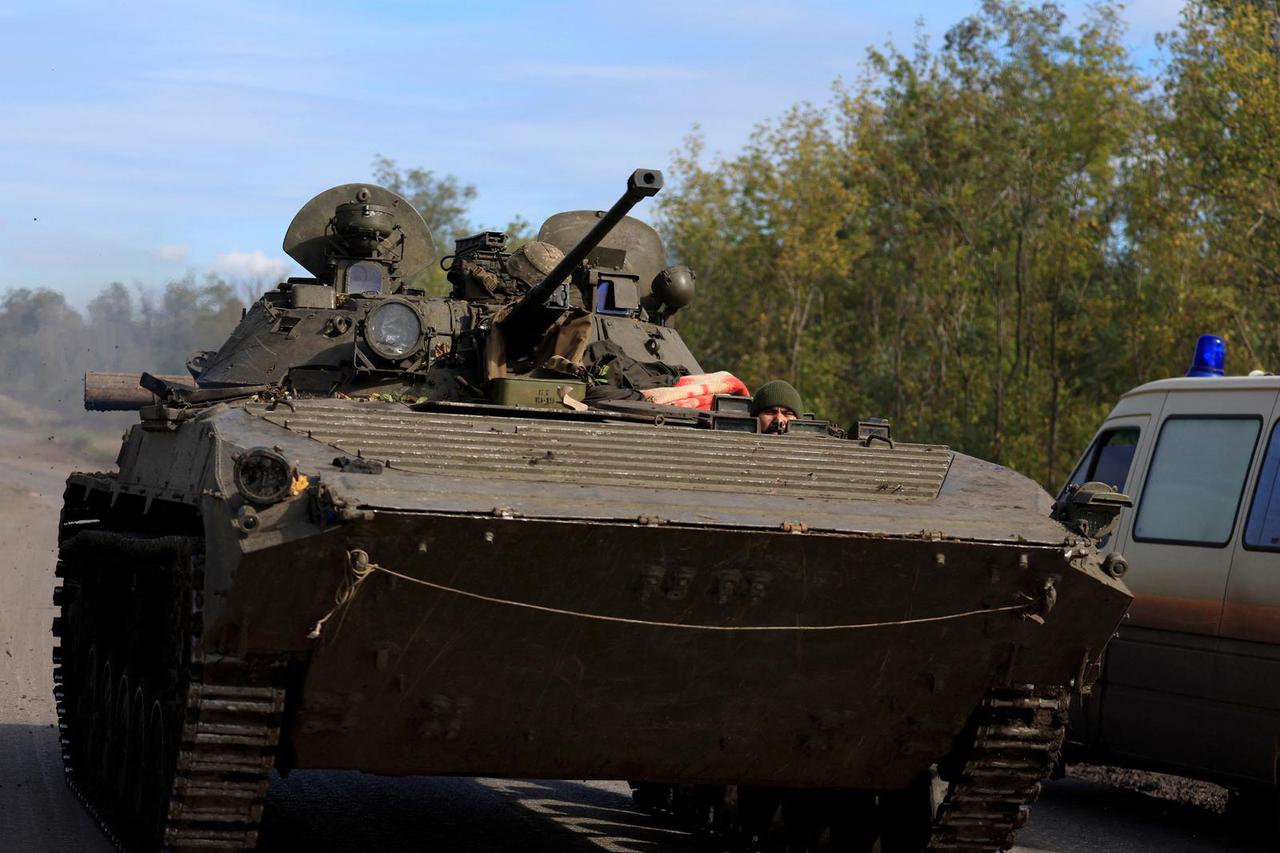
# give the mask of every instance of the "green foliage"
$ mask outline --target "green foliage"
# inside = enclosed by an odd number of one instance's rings
[[[1239,2],[1191,2],[1184,11],[1180,29],[1166,40],[1173,61],[1163,85],[1165,106],[1156,125],[1146,168],[1149,193],[1136,196],[1135,234],[1143,274],[1174,276],[1186,310],[1206,319],[1206,329],[1228,329],[1251,367],[1274,366],[1280,354],[1280,147],[1280,5],[1274,0]]]
[[[468,235],[470,228],[466,216],[469,205],[477,196],[476,188],[471,184],[462,185],[454,175],[437,177],[434,172],[417,167],[401,170],[394,160],[379,154],[375,155],[373,163],[374,180],[380,185],[402,196],[412,204],[424,218],[440,250],[444,251],[452,247],[453,240]]]
[[[467,216],[468,208],[478,194],[474,184],[461,184],[453,174],[438,177],[432,171],[416,167],[401,169],[393,159],[377,154],[373,161],[374,182],[406,198],[419,212],[429,227],[435,243],[436,261],[411,284],[435,295],[445,295],[450,287],[438,262],[453,253],[455,241],[482,230],[499,230],[472,226]],[[513,250],[536,235],[529,222],[516,214],[502,230],[509,238],[508,248]]]
[[[401,169],[393,159],[377,154],[373,162],[374,182],[404,197],[417,209],[429,227],[435,243],[436,259],[412,284],[438,296],[449,290],[444,271],[440,267],[438,261],[451,253],[456,239],[467,236],[471,231],[466,215],[470,204],[478,194],[474,185],[462,184],[452,175],[437,177],[434,172],[417,167]]]
[[[825,106],[802,105],[761,126],[741,153],[708,163],[696,132],[675,160],[676,183],[660,200],[660,223],[670,248],[699,273],[699,299],[681,315],[682,329],[705,364],[737,371],[751,385],[779,376],[793,381],[816,410],[847,424],[859,416],[888,415],[903,436],[942,443],[1010,465],[1055,488],[1117,396],[1136,383],[1183,372],[1189,343],[1201,330],[1240,331],[1247,347],[1278,363],[1280,332],[1273,314],[1280,204],[1275,163],[1280,162],[1280,99],[1274,3],[1192,4],[1172,45],[1174,62],[1158,88],[1132,68],[1114,6],[1098,6],[1074,27],[1056,6],[987,0],[978,13],[959,22],[936,49],[921,36],[909,54],[890,47],[870,53],[862,79],[838,84]]]
[[[854,257],[861,251],[857,240],[840,236],[846,223],[860,211],[861,197],[842,178],[843,154],[836,128],[822,110],[805,105],[792,110],[775,125],[760,127],[741,156],[710,169],[700,165],[701,144],[696,135],[673,166],[682,184],[659,205],[659,222],[675,251],[698,271],[700,287],[695,309],[680,316],[682,332],[695,342],[700,361],[711,370],[731,367],[752,386],[781,375],[806,388],[806,403],[826,410],[842,397],[832,372],[838,369],[841,339],[831,334],[830,323],[844,320],[838,304]]]

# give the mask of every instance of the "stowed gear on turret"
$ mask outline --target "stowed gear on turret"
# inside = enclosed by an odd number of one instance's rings
[[[505,266],[508,273],[523,286],[522,293],[543,281],[564,258],[564,252],[552,244],[535,240],[521,245],[507,260]]]

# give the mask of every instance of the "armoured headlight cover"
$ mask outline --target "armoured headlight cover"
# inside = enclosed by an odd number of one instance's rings
[[[368,313],[364,326],[364,336],[368,345],[376,355],[389,360],[400,360],[419,349],[424,329],[422,320],[417,311],[408,302],[392,299],[383,301]]]
[[[260,505],[273,503],[290,494],[295,478],[293,467],[278,451],[264,447],[255,447],[247,450],[236,459],[234,467],[235,484],[240,493],[251,502]]]

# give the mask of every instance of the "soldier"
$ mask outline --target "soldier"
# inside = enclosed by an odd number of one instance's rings
[[[787,425],[798,417],[803,408],[801,398],[797,390],[789,383],[783,380],[775,380],[762,385],[754,395],[750,409],[750,413],[757,418],[758,432],[765,434],[780,434],[787,431]]]

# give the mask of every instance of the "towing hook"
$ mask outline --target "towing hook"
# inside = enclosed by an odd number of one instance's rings
[[[1034,605],[1034,610],[1029,609],[1024,615],[1027,619],[1040,625],[1044,625],[1048,616],[1056,604],[1058,595],[1055,578],[1050,577],[1045,580],[1038,599]]]
[[[1118,579],[1122,578],[1127,572],[1129,567],[1126,559],[1121,555],[1113,552],[1108,554],[1103,560],[1101,567],[1109,576]]]

